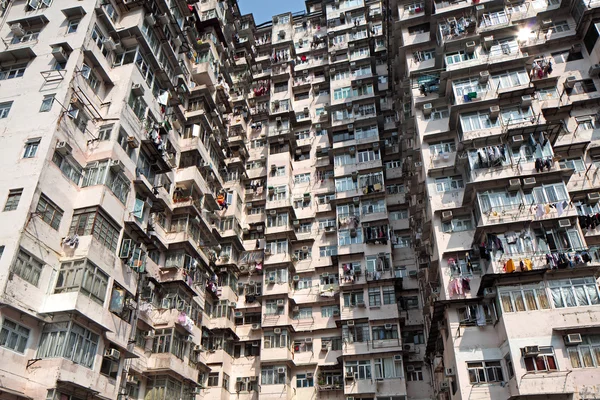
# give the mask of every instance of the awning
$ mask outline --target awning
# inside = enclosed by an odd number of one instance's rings
[[[11,389],[1,386],[0,387],[0,395],[3,394],[7,394],[15,396],[20,399],[24,399],[33,400],[33,398],[28,396],[27,396],[21,392]]]
[[[76,7],[65,8],[67,9],[62,9],[61,11],[65,16],[67,18],[80,17],[86,15],[86,13],[85,9],[81,6],[74,6]]]

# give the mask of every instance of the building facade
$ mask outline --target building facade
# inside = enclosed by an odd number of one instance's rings
[[[307,0],[305,12],[279,14],[259,25],[250,14],[242,16],[236,1],[130,0],[0,0],[0,138],[5,172],[0,183],[0,286],[0,400],[145,399],[263,399],[326,398],[351,400],[456,399],[600,399],[599,249],[600,183],[596,183],[600,55],[595,1],[557,0],[510,3],[495,1],[424,2],[384,0]]]
[[[388,79],[391,60],[388,55],[393,26],[389,5],[381,1],[307,2],[305,13],[275,15],[271,21],[257,26],[251,15],[242,15],[235,1],[127,0],[0,1],[0,33],[4,46],[0,52],[0,126],[4,165],[0,270],[0,400],[29,399],[288,399],[297,397],[402,399],[408,396],[425,399],[430,396],[416,266],[411,245],[392,86]]]
[[[425,356],[431,372],[435,398],[472,399],[532,399],[599,398],[598,341],[598,240],[595,220],[598,194],[597,171],[598,81],[598,16],[595,2],[563,1],[500,2],[490,1],[456,2],[415,2],[399,2],[395,9],[394,77],[399,111],[402,158],[410,202],[409,209],[427,340]]]

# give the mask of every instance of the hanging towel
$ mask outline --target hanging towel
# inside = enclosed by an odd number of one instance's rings
[[[505,267],[506,273],[511,273],[515,271],[515,267],[514,262],[512,259],[510,259],[506,262]]]
[[[486,319],[484,310],[482,305],[478,305],[477,310],[476,320],[477,326],[485,326],[486,324]]]
[[[549,214],[551,210],[550,206],[549,204],[545,204],[544,208],[545,214]]]
[[[531,271],[532,269],[532,263],[531,259],[524,259],[523,264],[524,262],[524,269],[527,271]]]
[[[543,205],[538,205],[537,208],[536,213],[536,217],[538,218],[542,218],[544,214],[544,210],[542,206]]]
[[[557,203],[556,204],[557,214],[559,218],[563,213],[564,211],[563,206],[563,202],[559,202]]]

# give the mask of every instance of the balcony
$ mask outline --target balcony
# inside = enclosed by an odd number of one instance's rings
[[[480,218],[479,223],[479,227],[500,224],[504,224],[516,222],[522,222],[534,220],[538,221],[562,218],[567,218],[577,216],[577,211],[574,207],[568,206],[564,209],[560,216],[554,205],[561,202],[560,200],[556,202],[533,204],[528,205],[524,204],[507,205],[499,206],[493,206],[483,211],[479,204],[476,211]],[[544,210],[544,214],[540,216],[536,211],[540,208]],[[570,199],[563,200],[568,203]]]
[[[453,17],[449,17],[443,22],[438,25],[437,38],[440,45],[446,44],[451,42],[469,38],[477,36],[476,25],[476,21],[471,17],[467,16],[457,18]]]
[[[282,348],[263,348],[261,351],[260,358],[261,362],[275,362],[280,361],[285,362],[293,360],[293,355],[290,348],[284,347]]]
[[[197,378],[198,370],[183,360],[170,353],[153,353],[148,359],[146,371],[149,373],[156,374],[175,373],[183,378],[195,381]]]

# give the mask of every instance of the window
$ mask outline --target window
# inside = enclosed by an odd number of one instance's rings
[[[105,355],[102,359],[102,365],[101,363],[100,373],[113,379],[117,378],[119,369],[120,359],[114,359]],[[108,352],[114,348],[107,346],[105,350]]]
[[[70,237],[75,234],[79,236],[91,235],[103,245],[116,252],[120,231],[120,227],[110,220],[100,208],[88,208],[84,209],[75,210],[73,216],[69,232]]]
[[[34,139],[30,139],[26,141],[23,158],[31,158],[35,157],[38,148],[41,140],[40,138],[36,138]]]
[[[437,120],[447,118],[449,118],[449,111],[447,107],[438,107],[433,109],[430,115],[425,115],[424,113],[423,119],[426,120]]]
[[[37,286],[41,272],[43,267],[43,263],[39,261],[27,252],[21,248],[20,249],[12,269],[12,272],[26,281],[32,284]]]
[[[383,292],[383,304],[395,304],[396,302],[395,294],[395,290],[393,286],[385,286],[382,288]]]
[[[573,307],[591,305],[596,305],[600,304],[598,288],[594,278],[590,277],[588,278],[583,278],[556,280],[551,281],[548,283],[554,307],[556,308]]]
[[[364,294],[361,290],[356,292],[346,292],[343,294],[344,302],[344,306],[347,307],[354,307],[358,305],[356,304],[363,303],[364,303]]]
[[[406,377],[408,381],[423,381],[424,379],[422,370],[422,366],[418,365],[411,365],[413,368],[412,367],[409,371],[407,367],[407,377]]]
[[[310,173],[302,173],[304,174],[299,174],[294,176],[294,182],[295,184],[304,183],[309,183],[310,181]]]
[[[339,315],[339,306],[335,305],[336,306],[322,306],[321,309],[321,316],[325,318],[333,317],[335,313],[336,314]]]
[[[134,113],[140,121],[145,120],[146,114],[148,107],[142,96],[136,96],[132,90],[128,102],[128,104]]]
[[[472,113],[466,113],[460,115],[461,126],[463,132],[477,131],[478,130],[491,128],[498,127],[500,123],[499,118],[494,121],[490,120],[488,113],[482,112],[474,112]]]
[[[447,177],[436,178],[436,188],[437,192],[444,192],[458,190],[464,188],[464,182],[462,176],[458,175],[457,176]]]
[[[30,333],[30,329],[10,320],[4,319],[0,332],[0,347],[4,347],[19,353],[24,353],[26,348]]]
[[[49,358],[62,357],[84,366],[92,369],[98,346],[99,340],[99,335],[72,322],[59,322],[61,323],[46,324],[43,329],[37,354],[37,358]]]
[[[48,198],[43,194],[42,194],[37,204],[36,213],[38,213],[42,220],[51,226],[53,229],[58,230],[63,214],[63,210],[57,206]]]
[[[53,163],[57,165],[63,174],[74,183],[77,185],[80,183],[82,175],[81,167],[71,158],[67,158],[56,151],[53,156]]]
[[[2,119],[7,118],[13,103],[11,100],[10,102],[8,102],[0,103],[0,119]]]
[[[314,385],[314,380],[313,376],[307,377],[307,374],[297,374],[296,377],[296,387],[301,388],[309,387],[313,387]]]
[[[217,372],[212,372],[210,373],[209,374],[207,384],[208,387],[214,387],[218,386],[219,377],[219,373]]]
[[[49,95],[45,95],[41,104],[39,112],[46,112],[50,111],[54,102],[55,98],[55,94],[51,94]]]
[[[288,90],[288,82],[286,81],[284,82],[278,82],[274,84],[274,93],[285,92]]]
[[[130,189],[130,181],[121,172],[115,171],[109,167],[110,159],[98,162],[94,162],[87,165],[84,171],[84,178],[82,183],[82,187],[105,184],[120,201],[125,205]]]
[[[465,231],[473,229],[473,225],[472,221],[470,217],[456,217],[458,218],[453,218],[450,222],[446,222],[442,223],[442,231],[446,233],[459,232]]]
[[[551,346],[539,346],[540,353],[535,356],[528,356],[524,357],[524,361],[527,372],[541,372],[554,371],[558,370],[557,364],[555,359],[553,347]]]
[[[0,67],[0,80],[6,80],[11,79],[18,78],[23,76],[27,66],[27,63],[21,64],[16,64],[9,66],[4,67]]]
[[[78,260],[73,262],[62,263],[59,271],[54,293],[80,292],[88,296],[93,300],[101,304],[105,301],[108,284],[108,275],[94,265],[88,260]]]
[[[370,360],[362,360],[360,361],[350,361],[346,362],[345,368],[347,373],[352,373],[357,379],[361,380],[368,379],[372,379],[371,370],[371,364]]]
[[[17,209],[22,193],[23,189],[14,189],[10,190],[5,204],[4,211],[12,211]]]
[[[397,325],[393,324],[388,325],[390,326],[374,326],[372,329],[372,336],[373,340],[386,340],[397,339],[399,338],[398,333]]]
[[[577,172],[581,172],[585,170],[586,168],[585,163],[581,157],[574,157],[576,158],[571,158],[563,159],[559,161],[559,165],[561,169],[574,169],[576,173]]]
[[[282,384],[286,384],[286,378],[287,368],[282,366],[267,366],[269,367],[264,366],[261,370],[261,384],[264,385]]]
[[[512,379],[515,375],[515,373],[512,359],[510,353],[504,356],[504,360],[506,365],[507,370],[509,379]]]
[[[500,382],[504,381],[503,374],[500,361],[486,361],[484,362],[467,362],[467,366],[469,377],[470,383],[473,384],[483,383]]]
[[[385,358],[374,358],[375,376],[376,379],[385,379],[402,378],[402,360],[397,360],[393,357],[389,357]]]
[[[334,90],[334,100],[341,100],[345,99],[350,96],[352,91],[350,87],[345,87],[343,88],[339,88]]]
[[[222,386],[225,390],[229,391],[229,379],[230,379],[228,374],[224,373],[223,374]]]
[[[568,346],[567,350],[571,364],[573,368],[596,368],[600,367],[600,336],[596,335],[582,335],[582,343],[576,346]],[[2,342],[0,337],[0,346]]]
[[[73,33],[76,32],[81,21],[81,19],[79,18],[75,18],[68,21],[67,34]]]
[[[381,304],[381,295],[379,287],[374,287],[376,288],[369,288],[368,292],[369,298],[369,306],[372,307],[379,307]]]
[[[546,290],[543,286],[537,286],[531,285],[529,286],[522,286],[510,289],[504,288],[499,292],[500,303],[504,312],[512,312],[533,311],[543,309],[549,309],[550,305]]]

